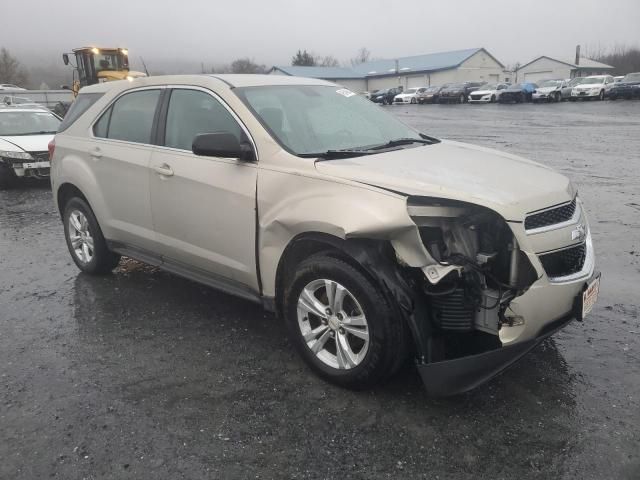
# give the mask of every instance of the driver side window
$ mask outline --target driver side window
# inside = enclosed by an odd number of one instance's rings
[[[203,91],[187,89],[174,89],[171,93],[167,115],[164,146],[173,148],[191,151],[194,138],[199,134],[206,133],[227,132],[232,134],[242,141],[242,129],[230,112],[213,96]]]

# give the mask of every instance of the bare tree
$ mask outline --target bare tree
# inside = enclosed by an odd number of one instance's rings
[[[368,62],[369,61],[371,56],[371,52],[366,48],[362,47],[357,52],[355,57],[350,60],[350,62],[352,66]]]
[[[612,48],[608,49],[601,48],[599,45],[597,49],[591,48],[587,48],[587,57],[605,64],[615,67],[613,74],[618,75],[623,75],[629,73],[640,71],[640,48],[636,47],[631,47],[623,45],[617,45]]]
[[[331,55],[328,55],[323,57],[321,56],[317,56],[315,62],[316,65],[327,67],[335,67],[339,66],[339,62],[336,58]]]
[[[6,48],[2,47],[0,50],[0,83],[6,83],[18,85],[20,86],[26,84],[28,80],[28,74],[17,59],[10,54],[10,53]]]
[[[266,66],[263,64],[258,64],[252,59],[247,57],[234,60],[230,65],[230,69],[232,73],[239,73],[258,74],[266,72]]]

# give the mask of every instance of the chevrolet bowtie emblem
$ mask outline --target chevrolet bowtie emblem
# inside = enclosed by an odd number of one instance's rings
[[[577,240],[581,241],[585,240],[586,236],[586,230],[584,225],[583,224],[579,224],[571,233],[571,239],[573,240]]]

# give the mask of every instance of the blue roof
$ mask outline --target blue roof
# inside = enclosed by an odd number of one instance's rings
[[[349,67],[311,67],[289,66],[278,66],[273,68],[289,75],[315,78],[334,79],[362,78],[389,75],[395,75],[396,61],[398,62],[399,73],[425,72],[452,69],[457,67],[469,58],[480,51],[484,51],[491,56],[485,49],[481,48],[468,49],[397,58],[398,59],[376,60]],[[502,63],[495,61],[503,67]]]
[[[350,68],[346,67],[334,67],[312,66],[276,66],[272,68],[278,70],[288,75],[311,78],[328,79],[335,79],[364,78],[364,76]]]

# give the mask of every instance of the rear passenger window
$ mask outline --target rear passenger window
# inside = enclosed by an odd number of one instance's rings
[[[157,106],[160,90],[144,90],[126,94],[122,96],[105,112],[94,126],[94,135],[98,137],[113,139],[146,144],[151,144],[151,135],[154,117]]]
[[[165,146],[173,148],[191,151],[193,141],[196,135],[203,133],[227,132],[236,136],[242,142],[242,129],[236,120],[222,104],[211,95],[201,91],[184,89],[174,89],[171,94],[167,116],[165,136]]]

